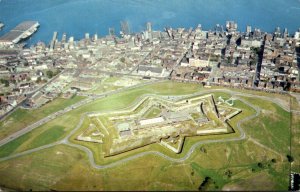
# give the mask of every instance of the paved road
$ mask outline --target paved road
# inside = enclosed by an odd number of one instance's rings
[[[38,91],[39,91],[59,77],[60,74],[64,72],[62,71],[59,73],[54,77],[47,82],[43,85],[39,87],[38,87],[34,90],[23,94],[26,94],[26,97],[20,102],[12,109],[4,114],[0,116],[0,120],[2,120],[6,117],[13,113],[14,111],[20,107],[22,107],[26,100],[36,93]]]

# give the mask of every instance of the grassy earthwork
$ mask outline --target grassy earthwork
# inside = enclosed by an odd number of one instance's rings
[[[202,183],[202,190],[219,190],[223,189],[230,190],[287,190],[288,183],[289,165],[286,156],[289,151],[290,134],[289,130],[290,114],[275,104],[264,100],[251,97],[241,97],[245,100],[262,108],[259,116],[240,125],[246,133],[246,139],[241,141],[223,142],[199,145],[186,161],[179,163],[173,162],[152,154],[143,156],[111,168],[100,170],[91,167],[86,153],[76,148],[62,144],[23,156],[0,162],[0,185],[9,188],[24,190],[152,190],[198,190]],[[196,84],[192,84],[169,82],[164,82],[126,91],[100,99],[69,112],[47,123],[0,148],[0,156],[3,157],[40,146],[58,141],[66,136],[78,125],[80,117],[86,112],[93,111],[107,111],[125,108],[134,103],[141,95],[148,94],[173,95],[182,95],[194,93],[205,89]],[[157,144],[150,145],[119,155],[103,159],[101,145],[77,141],[73,139],[89,125],[91,119],[85,118],[81,127],[69,140],[75,143],[86,146],[92,150],[97,164],[107,164],[146,151],[158,151],[174,158],[179,158],[185,156],[189,150],[196,142],[204,140],[218,140],[238,137],[240,133],[236,126],[238,121],[251,115],[255,114],[255,110],[241,101],[236,99],[233,107],[242,109],[242,113],[231,119],[228,123],[234,128],[235,133],[223,135],[203,136],[186,138],[182,154],[176,154]],[[24,119],[19,123],[14,121],[21,118],[19,112],[15,112],[4,121],[10,120],[18,129],[35,121],[34,117],[42,118],[43,116],[60,109],[61,105],[69,105],[64,102],[58,106],[40,111],[29,111],[24,113]],[[219,92],[214,93],[215,97],[230,98],[230,94]],[[292,123],[295,128],[299,124],[299,118],[295,114]],[[0,131],[6,130],[8,125],[1,123]],[[148,116],[155,116],[156,111],[154,109]],[[298,149],[292,147],[299,156]],[[275,97],[271,93],[265,96]],[[204,178],[209,178],[206,183]]]

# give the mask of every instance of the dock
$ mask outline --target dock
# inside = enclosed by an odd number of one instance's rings
[[[13,29],[12,30],[1,37],[0,38],[0,45],[9,46],[15,44],[16,44],[19,42],[23,39],[25,39],[32,35],[36,31],[39,26],[39,23],[36,21],[24,21],[18,25]]]

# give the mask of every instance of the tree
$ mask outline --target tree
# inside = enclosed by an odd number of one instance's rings
[[[54,74],[53,71],[49,70],[45,72],[47,73],[46,74],[49,79],[52,78]]]
[[[276,159],[273,158],[271,161],[272,163],[276,163]]]
[[[225,171],[225,174],[229,179],[232,175],[232,171],[228,169],[228,170]]]
[[[56,69],[54,73],[53,72],[53,76],[55,76],[61,72],[61,70],[60,69]]]
[[[205,190],[205,189],[212,181],[213,180],[209,177],[205,177],[205,178],[200,185],[198,189],[201,190]]]
[[[249,64],[250,64],[250,66],[254,65],[254,61],[252,59]]]
[[[14,84],[16,84],[18,82],[14,79],[13,79],[10,81]]]
[[[125,58],[123,57],[119,59],[121,60],[120,61],[123,63],[125,62]]]
[[[227,64],[231,64],[232,60],[232,59],[229,55],[227,58]]]
[[[294,158],[292,156],[288,155],[286,156],[288,160],[290,163],[294,161]]]
[[[38,77],[36,81],[36,83],[40,83],[41,81],[41,77]]]
[[[1,81],[0,79],[1,83],[5,85],[5,87],[8,87],[9,85],[9,81],[5,79],[1,79]]]
[[[200,150],[201,152],[206,153],[207,153],[207,150],[203,147],[201,147]]]

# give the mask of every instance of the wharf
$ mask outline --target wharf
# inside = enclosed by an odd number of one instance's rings
[[[12,30],[1,37],[0,38],[0,45],[12,45],[17,43],[26,38],[30,36],[36,31],[39,26],[39,23],[36,21],[24,21],[18,25],[13,29]]]

